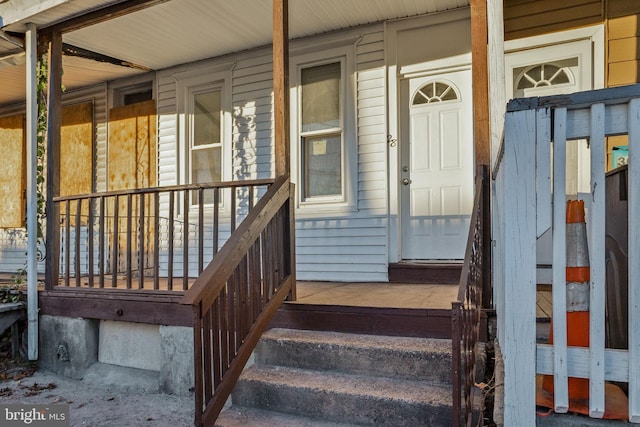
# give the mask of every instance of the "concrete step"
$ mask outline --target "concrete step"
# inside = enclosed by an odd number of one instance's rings
[[[282,366],[320,371],[342,372],[347,374],[397,378],[442,383],[450,383],[451,369],[451,341],[443,339],[432,339],[360,335],[330,332],[281,329],[272,329],[264,334],[255,352],[257,364]]]
[[[235,406],[222,412],[215,424],[216,427],[316,427],[353,427],[356,425],[350,424],[338,423],[292,415],[246,407]]]
[[[451,387],[447,385],[395,378],[372,377],[324,371],[322,372],[276,366],[260,366],[256,364],[245,371],[234,390],[232,400],[234,405],[270,410],[326,421],[364,425],[389,426],[446,426],[451,424]]]

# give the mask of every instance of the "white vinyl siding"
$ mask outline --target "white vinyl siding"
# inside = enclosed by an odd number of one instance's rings
[[[296,236],[297,276],[299,280],[370,281],[388,281],[388,207],[386,113],[384,50],[384,40],[382,27],[374,26],[367,28],[355,46],[356,122],[357,156],[351,160],[357,163],[356,172],[357,181],[356,210],[341,215],[321,214],[308,218],[306,213],[297,217]]]
[[[302,280],[324,280],[387,281],[388,242],[387,227],[387,155],[385,101],[384,35],[382,25],[374,25],[319,38],[318,43],[344,47],[355,53],[352,79],[355,86],[346,102],[351,102],[359,117],[352,116],[354,150],[350,167],[353,171],[353,209],[330,213],[298,212],[296,224],[297,268],[298,278]],[[181,74],[200,75],[207,70],[229,69],[231,84],[232,149],[231,158],[232,180],[273,178],[273,122],[272,55],[270,49],[259,49],[219,59],[213,59],[159,71],[157,92],[159,131],[158,163],[159,169],[159,186],[181,184],[181,178],[178,141],[179,123],[177,83]],[[297,42],[292,40],[291,60],[295,62]],[[176,248],[182,238],[181,233],[175,236]],[[176,252],[176,268],[182,253]],[[190,255],[190,263],[195,263],[195,253]],[[325,60],[320,49],[317,60]],[[166,212],[166,202],[161,208]]]

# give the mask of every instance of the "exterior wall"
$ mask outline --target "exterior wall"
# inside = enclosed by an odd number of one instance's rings
[[[606,23],[606,87],[610,87],[640,83],[640,3],[624,0],[588,0],[565,2],[555,2],[540,0],[506,0],[504,6],[505,40],[509,40],[589,25]],[[606,167],[611,169],[611,154],[613,146],[623,146],[627,144],[626,136],[608,137]]]
[[[102,84],[83,89],[71,91],[63,94],[63,105],[92,101],[93,105],[93,119],[95,128],[94,141],[94,161],[96,165],[94,180],[94,188],[99,191],[105,190],[106,164],[107,105],[106,84]],[[25,228],[16,228],[14,229],[0,229],[0,272],[11,273],[16,273],[22,270],[26,265],[27,240]],[[0,110],[2,116],[20,113],[25,111],[25,105],[17,105]],[[38,267],[39,272],[44,272],[44,262],[40,262]]]
[[[509,40],[573,28],[600,23],[603,21],[604,0],[558,1],[532,0],[504,0],[504,9],[505,40]]]
[[[345,144],[356,144],[353,161],[357,162],[355,207],[317,212],[308,208],[298,210],[296,225],[298,278],[302,280],[387,281],[387,203],[386,98],[383,25],[377,25],[318,38],[318,59],[323,59],[322,47],[346,46],[354,51],[355,65],[355,98],[344,102],[354,102],[357,113],[356,140],[346,140]],[[187,179],[183,167],[186,150],[181,143],[181,99],[185,83],[208,75],[220,74],[230,79],[232,132],[231,141],[232,159],[228,179],[236,180],[269,178],[273,176],[272,81],[272,54],[270,49],[260,49],[229,56],[176,67],[158,72],[157,91],[159,126],[159,186],[184,183]],[[294,62],[297,53],[308,53],[313,41],[291,42],[291,57]],[[176,253],[176,264],[182,255]],[[292,169],[297,160],[292,157]],[[168,203],[160,207],[166,211]],[[292,145],[297,143],[292,137]]]

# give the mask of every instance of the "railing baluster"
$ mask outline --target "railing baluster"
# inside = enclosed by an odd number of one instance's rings
[[[87,240],[88,244],[88,287],[94,287],[94,220],[95,198],[91,197],[88,200],[88,213],[87,230],[88,236]]]
[[[99,200],[99,288],[104,288],[105,266],[105,201],[105,197],[100,197]]]
[[[160,275],[159,271],[160,257],[160,193],[155,191],[154,196],[154,224],[153,237],[154,241],[153,246],[153,278],[154,280],[153,287],[154,291],[159,289],[159,283]]]
[[[168,248],[168,278],[167,276],[168,284],[168,290],[173,290],[173,277],[174,255],[174,225],[175,193],[174,191],[170,191],[169,196],[169,208],[168,231],[168,238],[167,242]]]
[[[132,284],[132,214],[132,206],[133,202],[131,194],[127,194],[126,227],[126,288],[131,290]]]
[[[198,191],[198,275],[203,271],[204,267],[204,189],[200,188]]]
[[[65,256],[65,277],[64,279],[65,287],[70,287],[70,230],[71,226],[70,219],[71,216],[70,211],[70,202],[68,199],[65,204],[65,220],[64,218],[65,228],[64,248]]]
[[[212,309],[208,309],[204,313],[202,325],[203,335],[204,369],[204,398],[207,403],[212,397],[214,387],[212,383],[212,354],[215,350],[211,338],[212,326],[211,321],[212,313]]]
[[[219,247],[219,214],[220,196],[220,192],[219,188],[214,188],[213,221],[213,252],[214,256],[218,251]]]
[[[144,281],[145,277],[144,270],[144,266],[145,230],[145,195],[140,193],[139,198],[139,227],[138,270],[138,289],[144,289]]]
[[[119,258],[119,197],[117,194],[114,199],[113,224],[113,247],[111,248],[112,258],[112,280],[111,287],[117,287],[117,278]]]
[[[190,195],[189,191],[184,191],[183,194],[183,261],[183,280],[182,289],[187,290],[189,286],[188,284],[189,274],[189,224],[190,202]]]
[[[75,217],[74,232],[75,236],[74,243],[74,264],[75,286],[80,288],[81,282],[81,258],[80,254],[81,248],[81,217],[82,199],[78,199],[76,202],[76,208]]]

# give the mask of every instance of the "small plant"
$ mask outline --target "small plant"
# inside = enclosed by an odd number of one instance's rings
[[[44,244],[44,225],[46,218],[45,203],[46,205],[46,171],[45,167],[46,163],[46,143],[47,121],[47,98],[48,64],[44,57],[41,57],[36,66],[36,88],[37,110],[36,137],[36,216],[37,220],[36,225],[37,246],[41,248]],[[14,284],[21,284],[25,282],[26,264],[21,268],[13,278]],[[25,228],[28,236],[29,231],[27,225]]]
[[[13,303],[20,302],[21,298],[21,292],[18,286],[14,285],[6,287],[0,288],[0,303]]]

